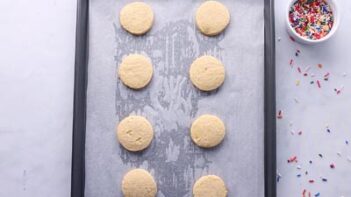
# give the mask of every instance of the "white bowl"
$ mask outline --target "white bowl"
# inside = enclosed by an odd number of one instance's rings
[[[289,34],[297,41],[304,44],[315,44],[323,42],[327,40],[333,36],[338,28],[340,20],[338,6],[336,0],[326,0],[326,1],[331,7],[333,13],[334,19],[334,23],[330,32],[324,37],[320,39],[316,40],[309,39],[302,36],[297,33],[293,28],[290,23],[289,18],[289,13],[291,6],[297,1],[295,0],[291,0],[288,6],[286,16],[286,23],[288,31]]]

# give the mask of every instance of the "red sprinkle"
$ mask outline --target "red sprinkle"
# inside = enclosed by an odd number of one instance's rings
[[[318,64],[318,67],[321,68],[324,66],[322,64]]]
[[[319,88],[321,88],[321,85],[319,80],[317,80],[318,89]]]
[[[308,183],[314,183],[314,180],[312,179],[308,181],[310,182]]]
[[[279,109],[277,117],[278,119],[282,119],[283,117],[281,109],[280,111]]]
[[[293,156],[289,158],[287,162],[289,163],[296,162],[297,164],[297,156]]]
[[[295,42],[295,39],[291,36],[289,36],[290,40],[294,42]]]
[[[292,58],[289,63],[290,66],[292,66],[294,61]]]
[[[298,135],[302,135],[302,131],[300,131],[299,130]]]
[[[301,68],[299,66],[297,69],[300,74],[301,72]]]
[[[333,164],[330,164],[330,168],[333,169],[335,168],[335,164],[331,163]]]

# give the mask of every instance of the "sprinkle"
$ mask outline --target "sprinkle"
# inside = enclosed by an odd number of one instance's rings
[[[323,155],[322,154],[318,154],[319,157],[322,158],[323,158]]]
[[[295,53],[295,56],[298,57],[301,51],[298,49],[297,49]]]
[[[313,163],[311,159],[309,162],[311,165]]]
[[[330,73],[328,71],[324,76],[324,80],[327,81],[328,81]]]
[[[295,86],[299,86],[300,84],[300,80],[296,80],[295,84],[297,85]]]
[[[319,80],[317,80],[318,89],[319,88],[321,88],[321,85]]]
[[[279,43],[281,41],[281,37],[278,37],[277,40]]]
[[[289,163],[296,162],[297,164],[297,156],[293,156],[291,157],[286,161]]]
[[[302,193],[302,194],[304,197],[306,193],[306,189],[304,189]]]
[[[347,75],[347,73],[345,72],[341,75],[344,77],[348,76]]]
[[[316,74],[312,73],[310,75],[312,78],[316,76],[314,75]]]
[[[334,88],[334,90],[338,96],[344,88],[344,86],[342,86],[338,89],[339,88]]]
[[[292,130],[290,131],[291,135],[294,135],[295,133],[296,132]]]
[[[311,81],[310,84],[314,84],[314,81]]]
[[[330,164],[330,168],[332,169],[335,169],[335,164],[331,163],[333,164]]]
[[[299,130],[298,135],[302,135],[302,131],[300,131]]]
[[[317,68],[321,68],[320,69],[324,66],[321,64],[316,65],[319,67]]]
[[[297,177],[300,178],[301,176],[301,174],[297,174]]]
[[[294,99],[295,103],[299,103],[298,99],[295,97]]]
[[[283,117],[282,111],[280,110],[279,109],[277,117],[278,119],[282,119]]]
[[[301,166],[299,165],[297,165],[297,169],[300,170],[301,168]]]
[[[279,182],[282,177],[282,175],[278,172],[277,171],[277,176],[276,181]]]
[[[302,72],[300,67],[297,68],[297,69],[300,74]]]
[[[328,180],[326,178],[322,177],[321,178],[323,182],[327,182]]]
[[[341,152],[337,152],[337,154],[340,158],[342,156]]]
[[[295,39],[291,36],[289,36],[290,40],[294,42],[295,42]]]
[[[313,196],[318,197],[320,196],[320,195],[319,191],[318,193],[317,193]]]
[[[289,123],[290,128],[291,127],[293,126],[293,122],[291,120]]]
[[[292,59],[290,59],[289,65],[292,66],[293,66],[294,60]]]
[[[314,183],[314,180],[312,179],[308,181],[310,182],[308,183]]]
[[[305,175],[308,175],[308,171],[305,171]]]
[[[345,140],[345,144],[348,145],[349,143],[349,141],[347,140]]]
[[[327,129],[327,132],[330,133],[331,133],[331,131],[328,127]]]

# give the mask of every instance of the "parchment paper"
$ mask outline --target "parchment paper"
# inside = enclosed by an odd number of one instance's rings
[[[135,37],[121,29],[118,16],[121,7],[131,1],[121,0],[91,0],[90,4],[88,96],[86,146],[86,183],[85,192],[87,197],[97,197],[122,196],[120,185],[123,175],[129,170],[135,168],[143,168],[151,172],[158,184],[158,197],[185,197],[192,196],[192,184],[202,175],[214,174],[223,178],[229,190],[228,196],[249,197],[264,196],[263,137],[263,101],[264,37],[263,0],[221,0],[231,12],[231,23],[224,33],[216,37],[208,38],[197,31],[194,21],[194,14],[201,1],[179,0],[167,1],[155,0],[145,1],[153,7],[155,15],[155,22],[151,31],[144,36]],[[121,148],[116,139],[115,127],[119,121],[130,114],[138,114],[146,117],[154,127],[155,137],[150,147],[141,153],[131,153]],[[204,54],[214,55],[224,63],[226,70],[226,80],[219,90],[209,93],[200,92],[191,83],[188,76],[189,67],[193,60]],[[119,80],[116,73],[119,64],[124,56],[132,53],[141,53],[151,58],[154,69],[154,75],[150,85],[140,91],[136,91],[126,88]],[[189,136],[189,127],[195,118],[206,113],[217,115],[225,122],[227,134],[222,144],[216,148],[207,150],[199,148],[193,144]]]

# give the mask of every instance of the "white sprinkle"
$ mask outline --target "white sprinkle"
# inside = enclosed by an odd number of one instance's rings
[[[312,78],[316,76],[315,75],[314,73],[311,73],[311,76]]]
[[[338,90],[341,91],[344,89],[344,85],[341,85],[340,89]]]
[[[297,165],[297,169],[299,169],[300,171],[301,167],[300,165],[299,165]]]
[[[279,43],[281,41],[281,37],[279,37],[277,39]]]
[[[347,73],[345,72],[341,75],[344,77],[348,76],[347,75]]]
[[[342,156],[341,153],[342,152],[337,152],[337,154],[340,158]]]
[[[295,97],[294,100],[296,103],[299,103],[298,99]]]

